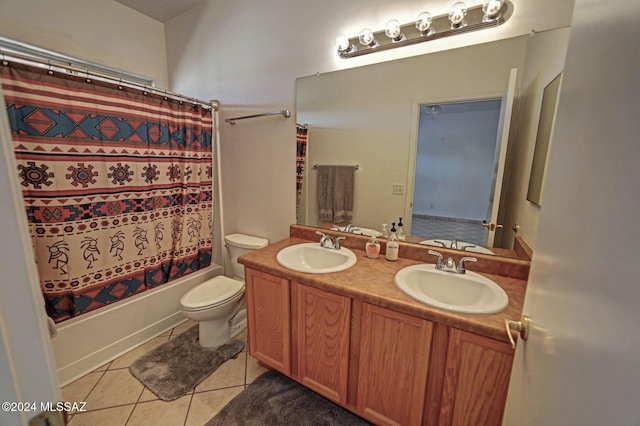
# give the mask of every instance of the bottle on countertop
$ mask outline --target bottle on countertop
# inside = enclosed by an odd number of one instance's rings
[[[402,219],[400,216],[397,231],[397,236],[400,241],[405,241],[406,237],[406,232],[405,234],[404,228],[402,223]]]
[[[387,224],[385,223],[386,224],[382,224],[382,228],[380,237],[387,239],[389,237],[389,233],[387,229]]]
[[[376,237],[372,235],[370,240],[366,243],[365,248],[366,254],[368,258],[370,258],[374,259],[378,257],[380,250],[380,244],[376,238]]]
[[[395,223],[392,224],[391,232],[389,236],[386,244],[385,255],[387,260],[392,261],[396,261],[398,258],[399,247],[398,238],[396,232]]]

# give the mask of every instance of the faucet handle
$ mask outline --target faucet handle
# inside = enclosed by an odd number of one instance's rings
[[[337,250],[339,250],[341,249],[340,240],[344,240],[346,238],[344,237],[337,237],[335,241],[334,240],[333,248]]]
[[[436,251],[432,250],[428,250],[428,253],[434,255],[438,256],[436,267],[437,270],[443,270],[444,268],[444,264],[443,255],[440,253]]]
[[[456,273],[462,274],[466,273],[466,269],[464,265],[464,264],[466,261],[477,262],[477,258],[473,257],[465,257],[461,258],[456,271],[458,272]]]
[[[318,235],[322,236],[321,237],[319,242],[322,247],[325,247],[325,244],[327,240],[331,241],[331,236],[325,234],[319,231],[314,232]]]

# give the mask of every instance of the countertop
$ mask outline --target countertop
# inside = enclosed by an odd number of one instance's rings
[[[484,315],[474,315],[453,313],[428,306],[412,299],[395,287],[394,275],[401,269],[407,266],[424,263],[420,261],[401,257],[396,261],[387,261],[382,253],[377,259],[367,258],[363,250],[349,248],[357,255],[357,263],[352,267],[344,271],[325,274],[310,274],[291,271],[279,265],[276,260],[277,253],[282,249],[291,245],[311,242],[309,240],[295,237],[290,237],[239,257],[239,262],[246,266],[338,294],[407,314],[501,341],[509,342],[504,323],[505,319],[520,320],[526,288],[526,280],[500,275],[478,272],[494,281],[505,290],[509,298],[509,304],[506,310],[498,314]]]

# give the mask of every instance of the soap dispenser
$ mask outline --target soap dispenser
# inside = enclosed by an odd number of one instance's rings
[[[366,254],[368,258],[370,258],[374,259],[378,257],[380,250],[380,244],[374,235],[372,235],[370,240],[366,243],[365,248]]]
[[[385,255],[387,260],[392,261],[396,261],[398,258],[399,247],[398,238],[396,232],[395,223],[392,223],[391,233],[390,234],[386,244]]]
[[[386,240],[389,236],[389,233],[387,229],[387,223],[383,224],[382,225],[381,237],[385,238]]]
[[[400,241],[405,241],[406,237],[406,232],[405,234],[404,228],[402,222],[402,217],[400,217],[399,220],[397,231],[397,236]]]

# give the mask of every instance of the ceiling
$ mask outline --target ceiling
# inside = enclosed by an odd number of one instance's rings
[[[203,2],[205,0],[114,0],[139,12],[163,23],[177,16]]]

